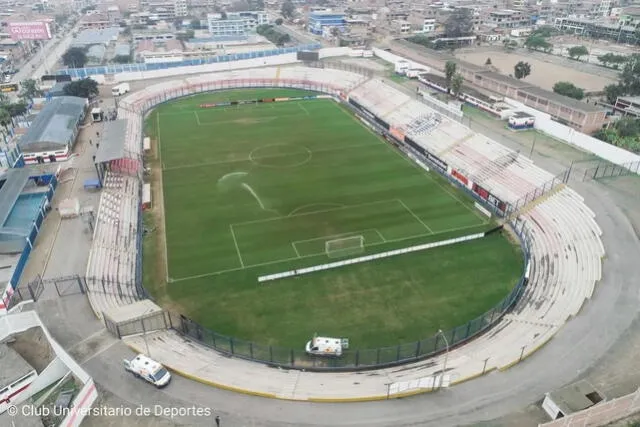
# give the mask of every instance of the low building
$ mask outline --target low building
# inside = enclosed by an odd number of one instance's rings
[[[236,12],[227,12],[227,19],[233,20],[236,19],[244,20],[247,31],[254,31],[258,26],[268,24],[268,16],[266,12],[262,11],[240,11]]]
[[[563,418],[588,408],[604,400],[604,397],[588,382],[583,380],[552,392],[546,393],[542,405],[542,407],[552,420]]]
[[[504,9],[506,10],[490,11],[483,25],[499,28],[512,28],[525,27],[531,25],[531,19],[529,15],[523,11]]]
[[[391,29],[394,34],[405,35],[409,35],[411,32],[411,25],[408,21],[404,20],[393,20],[391,23]]]
[[[577,35],[602,39],[606,39],[620,43],[638,44],[638,40],[635,36],[636,26],[627,24],[610,22],[600,19],[594,19],[571,17],[564,17],[562,18],[556,18],[553,25],[556,29],[567,32],[571,32]]]
[[[85,15],[80,19],[79,28],[82,30],[95,30],[104,29],[113,26],[114,21],[110,20],[108,15],[106,14],[97,14]]]
[[[308,24],[309,33],[310,32],[317,35],[322,35],[324,31],[324,28],[332,27],[336,27],[343,30],[346,24],[345,15],[341,13],[325,12],[314,12],[309,15]]]
[[[84,98],[65,96],[54,98],[44,106],[25,133],[18,142],[18,146],[23,154],[24,162],[28,164],[46,163],[67,160],[70,155],[78,133],[78,127],[84,118],[88,101]]]
[[[607,125],[609,121],[606,109],[593,104],[582,102],[533,85],[527,82],[510,77],[464,61],[457,60],[458,68],[463,77],[477,86],[515,100],[550,115],[554,120],[587,134],[593,133]]]
[[[89,47],[86,54],[87,59],[87,63],[90,65],[102,64],[105,57],[106,51],[106,47],[100,44],[96,44]]]
[[[214,18],[208,20],[208,26],[209,32],[212,37],[223,37],[227,36],[238,37],[246,37],[248,34],[244,20],[240,19],[226,20],[219,20]]]
[[[634,96],[632,97],[627,96],[623,97],[618,97],[614,106],[614,111],[618,112],[626,116],[640,118],[640,96]]]
[[[106,46],[117,41],[121,28],[119,27],[110,27],[98,30],[89,29],[79,32],[72,42],[72,46],[77,47],[84,47],[99,44]]]

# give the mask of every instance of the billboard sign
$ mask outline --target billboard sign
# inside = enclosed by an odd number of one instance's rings
[[[8,25],[8,31],[13,40],[48,40],[52,38],[52,36],[49,24],[46,22],[31,21],[33,22],[10,22]]]

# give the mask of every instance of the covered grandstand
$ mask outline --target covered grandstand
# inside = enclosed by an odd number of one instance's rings
[[[68,160],[77,136],[79,126],[84,119],[88,100],[83,98],[68,96],[60,96],[49,101],[35,118],[25,134],[18,140],[18,145],[24,156],[24,163],[29,164],[45,163]]]
[[[126,118],[105,122],[100,142],[94,158],[100,182],[102,185],[108,172],[125,174],[135,176],[140,172],[140,162],[135,154],[130,151],[126,143],[127,133],[129,122]]]

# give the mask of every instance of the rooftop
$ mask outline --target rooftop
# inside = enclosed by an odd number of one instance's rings
[[[127,120],[125,119],[121,119],[117,120],[104,122],[104,126],[101,143],[96,153],[95,160],[96,163],[101,163],[121,159],[125,157],[125,149],[124,145],[126,140]]]
[[[67,145],[75,130],[75,125],[82,115],[88,100],[83,98],[68,96],[57,97],[47,103],[36,117],[27,131],[19,140],[18,145],[23,152],[35,152],[60,149]]]
[[[542,97],[571,108],[575,110],[586,112],[592,112],[605,111],[605,109],[594,104],[584,102],[565,96],[534,86],[530,86],[522,90],[539,97]]]
[[[120,32],[120,27],[111,27],[106,29],[97,30],[89,29],[79,32],[75,39],[72,41],[72,45],[77,46],[82,46],[96,44],[107,44],[111,42],[116,40]]]
[[[4,225],[11,212],[17,200],[28,181],[31,173],[30,169],[20,168],[15,168],[5,171],[0,177],[0,225]]]
[[[586,381],[580,381],[555,391],[548,393],[549,398],[555,403],[562,412],[566,415],[583,410],[592,406],[603,399],[599,395],[596,389],[591,384]],[[590,399],[595,398],[596,402]]]

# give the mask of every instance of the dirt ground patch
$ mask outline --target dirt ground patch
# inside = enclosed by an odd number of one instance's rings
[[[461,59],[477,65],[484,65],[488,57],[491,58],[492,65],[505,75],[512,75],[514,72],[514,66],[520,61],[528,62],[531,66],[532,72],[524,81],[548,90],[552,90],[553,85],[559,81],[563,81],[576,82],[577,85],[587,91],[600,91],[607,85],[616,82],[608,77],[601,76],[597,76],[549,62],[519,54],[501,51],[493,51],[491,52],[478,52],[458,53],[456,56]]]

